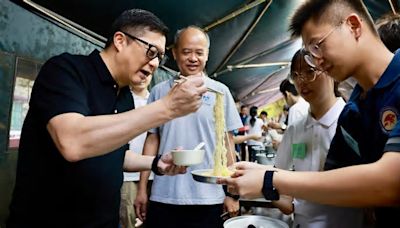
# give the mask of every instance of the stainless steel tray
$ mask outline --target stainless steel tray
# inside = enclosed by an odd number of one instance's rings
[[[212,169],[201,169],[197,170],[191,171],[192,177],[193,175],[193,179],[199,182],[214,184],[217,184],[217,178],[225,178],[227,177],[218,176],[214,176],[206,175],[205,173],[212,171]]]

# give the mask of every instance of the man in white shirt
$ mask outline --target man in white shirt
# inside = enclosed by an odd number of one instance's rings
[[[302,119],[308,115],[309,103],[304,100],[298,93],[294,85],[288,79],[284,79],[280,85],[280,90],[284,97],[286,102],[289,106],[290,108],[288,114],[288,126],[296,122],[297,120]]]
[[[120,224],[121,228],[134,228],[136,221],[136,216],[134,208],[134,201],[136,197],[137,189],[137,183],[140,177],[140,172],[124,172],[124,181],[121,190],[120,218]],[[133,81],[130,86],[130,88],[134,104],[135,110],[147,104],[147,100],[149,95],[148,87],[152,79],[152,75],[150,75],[144,79]],[[148,132],[145,132],[140,135],[132,139],[129,143],[129,150],[125,153],[135,153],[142,154],[144,143]]]

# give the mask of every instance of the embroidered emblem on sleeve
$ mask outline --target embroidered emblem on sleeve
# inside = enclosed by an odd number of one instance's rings
[[[398,120],[397,117],[397,112],[394,108],[390,107],[386,107],[381,113],[381,124],[383,128],[387,131],[389,131],[393,130]]]

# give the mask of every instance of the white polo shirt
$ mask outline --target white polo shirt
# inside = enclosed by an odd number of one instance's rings
[[[343,98],[338,98],[336,102],[322,118],[316,120],[311,116],[309,110],[307,116],[297,121],[293,124],[289,126],[284,135],[275,159],[275,167],[283,169],[289,169],[293,166],[296,171],[322,171],[331,142],[336,131],[337,121],[341,112],[345,105]],[[363,215],[362,209],[354,208],[337,207],[312,203],[304,200],[294,199],[294,212],[295,216],[294,227],[298,224],[302,227],[362,227]],[[296,145],[304,146],[306,153],[297,153],[297,155],[292,154],[295,150]]]
[[[293,105],[290,108],[288,112],[288,125],[291,125],[297,121],[302,119],[308,115],[309,105],[310,104],[301,97],[299,97],[298,101]]]
[[[131,140],[129,143],[129,147],[130,151],[135,153],[142,154],[144,143],[148,132],[144,132]],[[134,102],[135,108],[136,109],[143,106],[147,104],[147,101],[149,96],[149,92],[148,91],[146,95],[147,96],[143,97],[137,95],[132,91],[131,91]],[[124,172],[124,181],[139,181],[140,177],[140,172]],[[153,173],[151,173],[151,178],[149,179],[153,179]]]

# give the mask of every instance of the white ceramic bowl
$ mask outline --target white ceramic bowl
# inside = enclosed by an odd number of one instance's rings
[[[203,160],[205,152],[204,150],[172,150],[171,153],[172,153],[173,161],[175,165],[185,166],[189,166],[199,164],[203,162]]]

